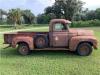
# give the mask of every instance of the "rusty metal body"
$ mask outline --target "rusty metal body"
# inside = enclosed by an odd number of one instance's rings
[[[67,50],[74,51],[75,51],[78,45],[83,42],[88,42],[93,45],[93,46],[96,50],[97,46],[97,41],[93,34],[93,31],[89,30],[84,30],[78,29],[80,30],[70,29],[67,27],[69,23],[71,23],[70,21],[62,19],[54,19],[53,21],[52,19],[49,25],[49,32],[23,32],[9,33],[5,33],[4,36],[4,42],[5,44],[9,44],[13,47],[15,48],[17,45],[18,44],[22,42],[27,43],[31,51],[32,50],[39,50],[46,49],[55,50],[53,49],[57,50],[61,48],[63,48]],[[40,49],[36,48],[35,45],[35,40],[36,36],[45,36],[48,41],[48,47]],[[62,29],[59,28],[61,27]]]

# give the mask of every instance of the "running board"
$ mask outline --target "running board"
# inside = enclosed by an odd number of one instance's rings
[[[43,48],[41,49],[33,49],[36,50],[70,50],[66,48]]]

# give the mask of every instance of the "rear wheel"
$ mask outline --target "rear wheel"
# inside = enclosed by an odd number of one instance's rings
[[[79,44],[79,45],[77,49],[77,54],[81,56],[87,56],[91,54],[92,52],[92,46],[88,43],[83,43]]]
[[[18,46],[18,50],[21,55],[27,55],[32,51],[29,50],[29,46],[25,43],[20,43]]]

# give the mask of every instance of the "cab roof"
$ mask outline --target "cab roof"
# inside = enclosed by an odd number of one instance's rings
[[[51,23],[59,22],[63,23],[67,23],[67,24],[71,23],[71,21],[64,19],[54,19],[49,22]]]

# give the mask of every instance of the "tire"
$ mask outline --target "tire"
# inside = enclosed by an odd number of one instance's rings
[[[31,50],[30,52],[29,47],[26,43],[20,43],[18,46],[18,52],[22,55],[26,55],[30,54]]]
[[[35,47],[38,48],[46,48],[48,44],[47,38],[44,36],[37,36],[35,39]]]
[[[77,54],[81,56],[88,56],[92,53],[93,49],[92,51],[92,46],[88,43],[83,43],[79,44],[79,45],[77,49]]]

